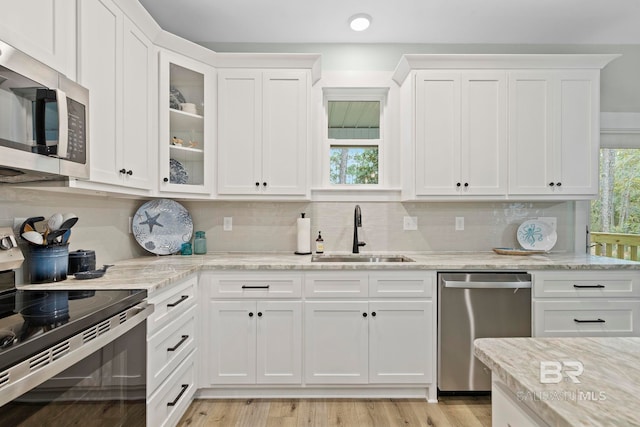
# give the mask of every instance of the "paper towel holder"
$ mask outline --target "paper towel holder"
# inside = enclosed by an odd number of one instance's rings
[[[298,250],[294,252],[294,254],[299,255],[310,255],[312,254],[310,246],[310,228],[308,223],[307,227],[309,227],[307,231],[308,236],[306,237],[309,241],[309,251],[302,251]],[[301,214],[301,218],[297,220],[304,219],[305,219],[305,214],[303,211]],[[298,229],[299,234],[300,233],[300,229]],[[309,220],[307,217],[307,221]],[[297,237],[300,238],[300,236]]]

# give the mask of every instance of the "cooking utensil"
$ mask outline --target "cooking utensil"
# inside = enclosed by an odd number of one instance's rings
[[[78,280],[82,280],[91,279],[102,277],[105,273],[107,269],[114,265],[105,265],[100,269],[74,273],[74,277]]]
[[[44,243],[44,239],[41,233],[31,230],[33,231],[26,231],[21,234],[21,237],[28,242],[32,244],[38,245],[42,245]]]
[[[49,230],[49,232],[58,230],[61,226],[63,222],[63,215],[60,213],[55,213],[48,219],[47,223],[47,227]]]
[[[71,213],[64,213],[62,217],[62,222],[59,228],[64,228],[69,229],[73,227],[77,222],[78,218],[75,214]]]
[[[69,229],[65,229],[61,228],[53,231],[50,231],[46,236],[46,244],[49,245],[57,243],[60,243],[62,239],[61,238],[68,230]],[[59,237],[60,239],[61,240],[57,240]]]
[[[36,231],[35,223],[38,222],[43,221],[45,218],[41,216],[39,217],[31,217],[26,219],[23,223],[20,228],[20,235],[21,235],[26,231]]]

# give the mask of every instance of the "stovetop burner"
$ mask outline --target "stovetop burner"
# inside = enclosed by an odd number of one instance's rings
[[[31,356],[36,353],[141,302],[146,296],[145,290],[94,291],[30,291],[13,289],[0,293],[0,371]]]

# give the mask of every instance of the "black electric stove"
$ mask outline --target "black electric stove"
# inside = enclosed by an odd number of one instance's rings
[[[133,306],[144,300],[147,294],[146,290],[49,291],[45,290],[20,290],[9,288],[0,291],[0,372],[26,359],[44,349],[56,344]],[[14,272],[0,272],[0,281],[3,275]]]

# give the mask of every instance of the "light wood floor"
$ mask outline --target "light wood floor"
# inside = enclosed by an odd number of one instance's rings
[[[298,427],[302,426],[325,427],[400,427],[420,426],[439,427],[491,427],[491,408],[490,397],[480,396],[478,397],[440,397],[438,404],[430,404],[423,400],[405,399],[305,399],[195,400],[191,405],[179,423],[179,427],[194,426],[243,427]]]

